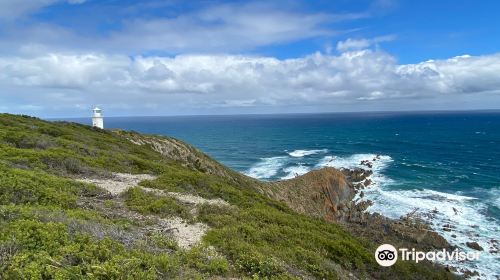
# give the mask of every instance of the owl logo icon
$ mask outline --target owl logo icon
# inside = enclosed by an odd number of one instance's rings
[[[391,266],[396,263],[398,257],[396,248],[393,246],[389,244],[384,244],[379,246],[375,252],[375,258],[378,264],[382,266],[388,267]]]

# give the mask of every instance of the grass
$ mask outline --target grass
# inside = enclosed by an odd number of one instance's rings
[[[256,191],[258,182],[240,177],[220,177],[187,167],[198,165],[166,159],[147,145],[135,145],[120,134],[71,123],[52,123],[29,117],[1,114],[0,119],[0,279],[201,279],[223,277],[258,279],[297,279],[309,277],[320,279],[335,279],[347,277],[350,272],[360,278],[389,279],[449,279],[451,275],[428,266],[399,262],[390,269],[382,268],[376,264],[372,255],[377,245],[348,234],[340,226],[296,213],[283,203],[271,199]],[[163,217],[179,216],[185,219],[208,224],[211,228],[204,237],[202,244],[189,250],[180,249],[167,235],[148,232],[136,222],[117,217],[105,210],[117,207],[119,201],[105,198],[104,192],[95,186],[77,182],[73,178],[84,176],[107,176],[112,172],[145,173],[159,175],[156,180],[141,182],[143,186],[162,190],[189,193],[208,198],[222,198],[232,206],[201,205],[198,209],[197,217],[193,217],[189,207],[172,198],[160,197],[137,188],[129,189],[122,198],[128,208],[138,213]],[[82,202],[100,200],[104,208],[87,208]]]

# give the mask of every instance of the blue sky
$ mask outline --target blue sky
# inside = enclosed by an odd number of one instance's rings
[[[500,108],[500,36],[499,1],[402,1],[394,0],[360,1],[160,1],[35,0],[29,1],[0,0],[0,111],[57,117],[86,115],[91,106],[100,105],[111,115],[151,115],[315,112],[384,110],[495,109]]]
[[[414,63],[429,59],[441,59],[463,54],[478,55],[497,52],[500,45],[500,20],[495,11],[500,10],[500,1],[477,1],[451,0],[429,1],[398,1],[394,0],[376,1],[344,1],[282,1],[277,7],[296,11],[297,13],[360,14],[358,19],[342,22],[324,23],[325,28],[338,31],[339,35],[323,36],[301,40],[258,46],[236,50],[235,53],[248,53],[273,56],[280,58],[286,58],[303,56],[319,50],[323,51],[326,45],[350,38],[368,38],[391,35],[398,39],[384,43],[384,49],[393,54],[403,63]],[[35,12],[30,20],[50,23],[69,28],[82,35],[89,34],[93,36],[105,35],[122,28],[124,21],[140,18],[153,18],[174,17],[213,6],[246,2],[242,1],[150,1],[141,5],[139,1],[96,1],[88,0],[82,5],[63,3],[52,5]],[[133,54],[143,54],[162,53],[161,49],[156,50],[138,50]]]

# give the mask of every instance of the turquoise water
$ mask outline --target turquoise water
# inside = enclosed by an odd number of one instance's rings
[[[147,133],[169,135],[186,141],[228,166],[250,176],[265,180],[278,180],[290,178],[324,166],[345,167],[358,167],[362,160],[372,160],[378,154],[382,159],[373,162],[373,180],[375,184],[367,191],[365,197],[376,202],[368,211],[377,212],[395,218],[417,209],[417,213],[428,214],[436,208],[438,213],[427,219],[437,231],[441,232],[450,242],[466,250],[464,243],[471,240],[477,241],[485,250],[479,262],[461,265],[481,271],[487,278],[500,273],[500,261],[498,253],[489,253],[495,248],[492,239],[500,239],[500,112],[434,112],[430,113],[362,113],[220,116],[105,118],[105,127],[110,128],[120,128]],[[456,227],[453,232],[441,231],[443,224],[450,224]],[[90,123],[90,119],[79,119],[78,122]]]

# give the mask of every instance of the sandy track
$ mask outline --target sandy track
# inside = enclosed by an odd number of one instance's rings
[[[199,243],[205,233],[209,228],[206,224],[200,223],[190,223],[178,217],[173,217],[159,220],[160,226],[169,232],[175,238],[180,248],[189,249]],[[116,197],[130,188],[135,187],[143,180],[153,180],[157,177],[147,174],[139,174],[113,173],[113,177],[108,179],[90,178],[84,178],[78,179],[78,181],[93,184],[106,190]],[[188,194],[172,192],[167,192],[160,190],[143,187],[139,187],[145,191],[160,196],[167,196],[172,197],[183,203],[197,206],[203,204],[226,206],[230,204],[220,198],[214,199],[207,199],[199,196]]]

